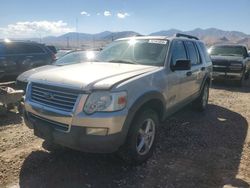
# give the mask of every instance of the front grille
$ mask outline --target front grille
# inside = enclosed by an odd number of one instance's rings
[[[76,102],[79,92],[77,91],[66,88],[51,86],[42,84],[32,83],[31,88],[31,101],[53,108],[60,110],[69,112],[72,111]]]
[[[213,71],[218,72],[228,72],[237,73],[242,71],[242,64],[236,61],[219,60],[214,60],[213,63]]]

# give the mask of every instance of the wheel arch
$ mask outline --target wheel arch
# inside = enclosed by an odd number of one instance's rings
[[[122,130],[125,135],[127,135],[128,132],[131,124],[134,119],[142,110],[146,108],[150,108],[155,111],[158,115],[160,121],[162,121],[164,120],[166,115],[165,100],[163,96],[160,92],[156,91],[149,91],[138,98],[130,108]]]

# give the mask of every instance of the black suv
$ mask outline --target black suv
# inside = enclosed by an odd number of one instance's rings
[[[42,44],[34,42],[26,41],[2,41],[4,42],[0,42],[0,82],[2,81],[6,81],[15,80],[15,79],[19,74],[32,68],[50,64],[55,60],[55,55],[49,48]]]
[[[213,65],[213,79],[228,79],[237,81],[239,86],[243,85],[244,80],[248,79],[250,74],[250,59],[246,46],[242,45],[238,45],[232,44],[234,45],[225,44],[227,45],[219,45],[213,46],[209,49],[209,53],[210,53]]]

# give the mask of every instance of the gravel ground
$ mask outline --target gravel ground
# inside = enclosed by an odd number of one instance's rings
[[[226,83],[217,83],[210,91],[210,98],[208,108],[204,113],[198,113],[193,111],[189,106],[179,112],[163,123],[160,132],[160,136],[158,146],[154,156],[146,163],[138,167],[127,166],[113,155],[89,154],[74,151],[67,149],[63,149],[56,152],[49,152],[42,148],[43,141],[33,136],[33,132],[24,126],[19,115],[11,112],[6,116],[0,118],[0,187],[19,187],[23,188],[42,187],[148,187],[211,187],[215,188],[226,187],[250,187],[250,129],[248,125],[250,122],[250,81],[242,88],[238,88]]]

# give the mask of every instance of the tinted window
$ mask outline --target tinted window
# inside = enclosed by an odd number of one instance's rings
[[[6,44],[6,53],[11,55],[14,54],[27,54],[40,53],[44,53],[43,49],[42,49],[39,47],[35,45],[30,44],[16,43],[10,43]]]
[[[182,41],[174,41],[173,44],[172,53],[171,64],[175,65],[173,64],[175,64],[177,60],[186,60],[187,58],[186,51],[184,45]]]
[[[195,47],[193,42],[189,41],[188,41],[186,42],[185,42],[187,49],[189,57],[190,61],[191,59],[191,64],[194,65],[198,64],[200,63],[198,53],[197,55],[197,51],[196,47]]]
[[[5,47],[6,51],[6,54],[11,54],[9,55],[16,54],[21,54],[23,53],[22,49],[23,51],[22,45],[18,43],[7,43]]]
[[[4,55],[5,49],[4,45],[0,43],[0,55]]]
[[[44,51],[39,47],[35,45],[27,44],[23,44],[22,49],[23,47],[22,52],[26,54],[31,53],[44,53]]]
[[[204,55],[206,62],[211,62],[210,55],[209,57],[208,51],[204,44],[199,42],[198,44],[199,48],[202,52]]]

